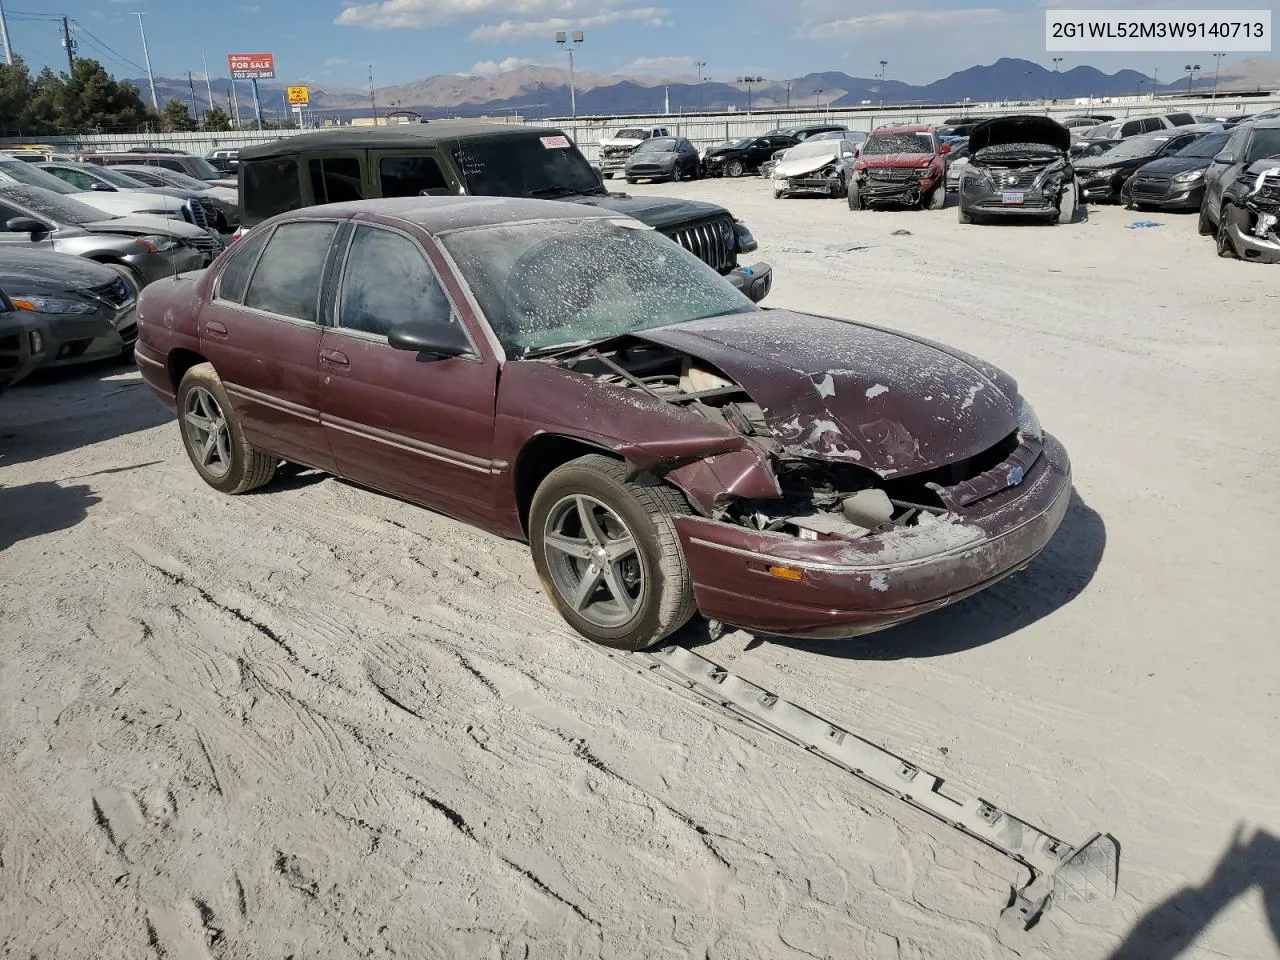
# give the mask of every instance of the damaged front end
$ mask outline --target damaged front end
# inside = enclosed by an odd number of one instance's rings
[[[847,429],[848,412],[823,415],[838,381],[833,375],[808,379],[815,403],[783,412],[767,398],[754,395],[725,370],[667,343],[654,332],[555,360],[565,368],[678,407],[717,426],[718,441],[696,448],[666,449],[654,442],[618,447],[639,473],[682,490],[696,514],[675,520],[702,615],[751,630],[806,637],[844,637],[877,630],[951,603],[1024,566],[1044,545],[1061,520],[1069,498],[1069,465],[1060,444],[1043,434],[1031,408],[1022,403],[994,442],[932,467],[921,462],[919,441],[908,427],[876,415],[880,384],[862,390],[866,418],[862,431]],[[972,387],[962,395],[971,404],[980,391]]]
[[[1075,172],[1069,158],[1070,134],[1063,126],[1046,117],[1026,116],[1001,118],[980,124],[972,132],[969,143],[970,158],[960,179],[960,206],[962,216],[981,216],[1005,214],[1040,215],[1057,220],[1074,187]]]
[[[1229,204],[1224,208],[1221,220],[1218,247],[1220,255],[1229,256],[1233,255],[1245,260],[1262,263],[1280,263],[1280,163],[1280,159],[1274,158],[1257,162],[1251,166],[1239,183],[1240,203]]]

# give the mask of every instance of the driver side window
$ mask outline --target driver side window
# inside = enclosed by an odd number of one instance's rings
[[[343,329],[384,338],[393,327],[408,322],[425,324],[436,328],[443,339],[466,341],[466,335],[429,263],[417,242],[402,234],[360,224],[356,229],[348,253],[339,301],[338,326]]]

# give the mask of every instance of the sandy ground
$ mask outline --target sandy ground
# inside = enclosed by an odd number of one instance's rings
[[[13,958],[523,957],[800,958],[1264,958],[1280,954],[1280,652],[1274,618],[1280,518],[1273,487],[1280,441],[1280,271],[1217,259],[1188,216],[1154,216],[1161,228],[1125,230],[1138,216],[1111,207],[1072,227],[960,227],[954,213],[850,213],[841,201],[774,200],[762,181],[632,188],[720,200],[749,222],[778,273],[771,304],[862,317],[953,343],[1009,370],[1072,455],[1078,491],[1062,530],[1030,569],[956,608],[858,642],[782,643],[732,633],[698,652],[978,793],[1072,843],[1108,830],[1122,843],[1120,893],[1114,904],[1056,907],[1029,933],[997,933],[996,916],[1018,871],[1007,861],[790,746],[724,723],[573,637],[543,598],[524,547],[329,478],[292,474],[254,495],[228,499],[201,484],[181,452],[176,426],[127,366],[103,366],[19,388],[0,399],[0,948]]]

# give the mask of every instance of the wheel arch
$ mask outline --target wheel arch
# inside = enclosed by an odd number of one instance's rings
[[[589,454],[602,454],[624,462],[625,458],[616,451],[598,442],[567,434],[541,433],[533,436],[522,447],[515,460],[513,468],[513,489],[521,532],[527,537],[529,512],[535,493],[542,482],[552,471],[568,462]]]
[[[175,348],[169,352],[166,358],[166,369],[175,397],[177,396],[178,388],[184,375],[191,367],[207,362],[206,358],[195,351],[183,348]]]

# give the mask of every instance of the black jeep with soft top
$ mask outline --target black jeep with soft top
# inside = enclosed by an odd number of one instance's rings
[[[239,201],[242,226],[248,228],[278,213],[312,205],[382,197],[457,195],[530,198],[577,202],[616,211],[651,226],[692,252],[758,303],[771,289],[771,269],[766,263],[740,267],[737,256],[756,250],[757,244],[747,227],[719,205],[682,199],[632,196],[606,191],[602,179],[563,130],[483,121],[447,121],[357,128],[302,134],[241,150],[239,157]]]

